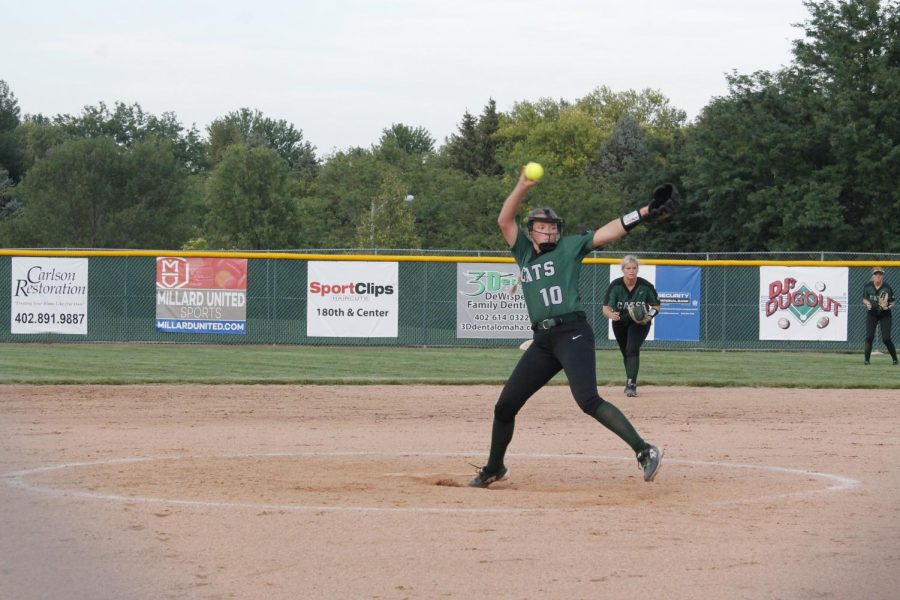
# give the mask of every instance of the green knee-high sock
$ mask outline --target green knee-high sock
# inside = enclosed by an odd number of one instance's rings
[[[892,360],[897,361],[898,359],[895,346],[892,341],[883,340],[885,345],[889,352],[892,358]]]
[[[625,358],[626,377],[636,383],[639,369],[639,363],[640,361],[639,356],[632,356]]]
[[[868,362],[870,359],[871,354],[872,350],[872,342],[865,342],[864,351],[864,360]]]
[[[515,425],[515,421],[505,422],[499,420],[495,417],[493,422],[490,452],[488,462],[486,466],[487,471],[495,471],[504,465],[504,457],[508,446],[512,439]]]
[[[649,446],[636,431],[625,415],[615,406],[607,401],[603,401],[594,414],[595,419],[621,438],[636,452],[643,450]]]

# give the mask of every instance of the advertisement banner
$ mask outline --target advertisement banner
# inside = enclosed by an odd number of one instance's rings
[[[11,257],[11,334],[44,334],[48,333],[86,335],[88,327],[88,258]]]
[[[178,333],[246,334],[247,272],[247,259],[233,258],[198,258],[158,257],[156,267],[156,327],[158,331]]]
[[[354,337],[365,338],[398,336],[398,310],[399,268],[396,262],[373,263],[367,262],[310,261],[308,265],[307,308],[307,337]]]
[[[521,289],[518,283],[518,267],[514,265],[507,265],[492,263],[457,263],[456,338],[506,339],[530,339],[532,335],[531,324]]]
[[[694,266],[657,266],[656,271],[656,280],[655,285],[660,302],[660,313],[654,319],[656,340],[684,341],[699,341],[700,337],[701,275],[701,268]],[[640,269],[642,276],[644,268]]]
[[[764,267],[760,268],[759,307],[759,340],[847,341],[848,276],[849,269],[845,267]]]

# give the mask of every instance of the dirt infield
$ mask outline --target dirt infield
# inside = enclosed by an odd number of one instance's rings
[[[0,386],[0,599],[61,598],[241,598],[775,598],[896,599],[900,576],[900,395],[896,390],[872,391],[641,387],[639,398],[625,398],[620,388],[600,390],[630,417],[644,437],[665,448],[664,466],[655,483],[646,484],[627,445],[579,411],[565,387],[545,388],[522,410],[508,460],[511,478],[483,491],[464,486],[486,455],[496,386]]]

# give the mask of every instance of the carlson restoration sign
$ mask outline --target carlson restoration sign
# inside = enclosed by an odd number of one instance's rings
[[[311,261],[308,265],[307,306],[307,337],[354,337],[365,338],[398,336],[398,310],[399,268],[396,262],[375,263],[355,262]]]
[[[848,287],[848,267],[760,267],[759,308],[759,340],[847,341]]]
[[[247,259],[231,258],[196,258],[158,257],[156,273],[156,327],[159,331],[181,333],[246,334],[247,272]]]
[[[15,334],[45,334],[50,333],[87,335],[88,281],[88,258],[19,257],[11,257],[11,322],[10,333]]]
[[[518,269],[516,265],[504,266],[491,263],[457,263],[457,338],[490,338],[523,339],[532,337],[531,325],[521,288],[518,284]]]

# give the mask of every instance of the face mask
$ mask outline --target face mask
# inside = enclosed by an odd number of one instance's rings
[[[539,249],[541,253],[546,253],[551,251],[555,249],[558,243],[555,242],[546,242],[538,244]]]

